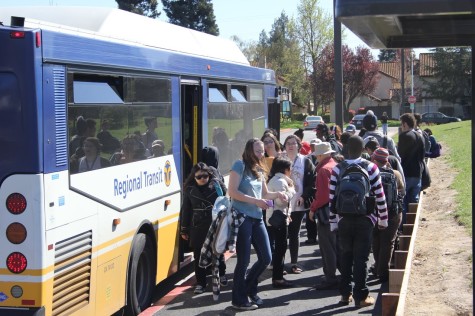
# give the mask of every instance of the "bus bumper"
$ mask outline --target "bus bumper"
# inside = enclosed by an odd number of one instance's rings
[[[43,307],[39,308],[0,308],[0,315],[17,316],[45,316],[45,309],[46,308]]]

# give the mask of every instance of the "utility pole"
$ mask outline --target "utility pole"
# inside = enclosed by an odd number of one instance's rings
[[[336,18],[335,5],[336,7],[336,0],[333,0],[333,7],[334,29],[334,54],[335,84],[335,123],[343,128],[344,121],[343,104],[343,85],[342,62],[342,47],[341,28],[341,24]]]

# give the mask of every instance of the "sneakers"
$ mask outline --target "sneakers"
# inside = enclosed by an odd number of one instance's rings
[[[205,287],[204,287],[201,285],[197,285],[194,290],[194,294],[203,294],[201,293],[205,292]]]
[[[232,305],[234,309],[247,311],[249,310],[253,310],[258,309],[258,306],[255,304],[248,302],[242,305],[236,305],[234,304]]]
[[[339,303],[339,304],[344,305],[348,305],[353,301],[353,297],[350,293],[349,295],[342,295],[340,300]]]
[[[220,276],[220,285],[223,286],[227,286],[228,284],[228,280],[226,276],[227,275],[222,275],[224,276]]]
[[[263,300],[257,295],[250,295],[249,298],[253,304],[257,305],[258,306],[263,305]]]
[[[307,239],[305,242],[306,245],[314,245],[318,244],[318,241],[315,239]]]
[[[338,281],[327,281],[326,279],[321,282],[322,283],[318,283],[313,287],[317,290],[333,290],[338,289]]]
[[[369,296],[368,296],[363,300],[359,301],[355,301],[355,306],[358,307],[365,307],[370,306],[375,304],[375,299],[373,297]]]

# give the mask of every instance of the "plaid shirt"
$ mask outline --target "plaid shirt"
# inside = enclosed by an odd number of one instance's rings
[[[204,243],[202,247],[199,262],[199,267],[205,268],[212,264],[213,298],[215,301],[219,299],[220,289],[219,262],[223,254],[214,253],[213,248],[213,243],[217,238],[217,229],[220,222],[227,219],[227,210],[223,210],[218,213],[216,218],[211,224]],[[232,220],[230,224],[230,236],[227,243],[227,247],[230,252],[235,252],[236,243],[239,227],[244,220],[244,215],[231,208],[231,214]]]

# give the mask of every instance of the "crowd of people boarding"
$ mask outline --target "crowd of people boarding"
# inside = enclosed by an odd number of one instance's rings
[[[299,264],[300,230],[305,227],[307,240],[303,242],[320,248],[324,278],[314,286],[316,290],[339,290],[341,297],[338,303],[344,305],[352,303],[358,307],[372,306],[376,300],[369,295],[367,280],[369,270],[381,282],[387,282],[396,241],[404,223],[409,203],[418,203],[427,169],[426,158],[440,156],[440,147],[429,129],[421,130],[419,114],[404,113],[400,118],[398,143],[387,135],[387,114],[382,117],[383,131],[378,130],[378,117],[369,110],[363,120],[363,128],[358,135],[355,126],[350,124],[343,130],[338,125],[328,126],[322,123],[317,126],[315,137],[309,142],[303,141],[303,130],[298,130],[280,143],[276,131],[269,129],[259,138],[249,139],[240,158],[232,164],[227,188],[218,170],[219,154],[214,146],[206,147],[202,153],[212,153],[212,157],[195,165],[184,186],[184,197],[181,213],[181,237],[191,243],[195,257],[196,286],[193,293],[200,294],[207,290],[207,269],[213,265],[217,274],[218,287],[228,285],[225,262],[219,253],[214,261],[201,260],[210,244],[211,232],[218,230],[213,222],[212,209],[217,197],[228,195],[231,200],[228,212],[233,213],[232,238],[237,261],[232,277],[232,306],[238,310],[255,310],[265,303],[259,295],[259,277],[267,269],[272,269],[272,286],[277,289],[293,287],[293,283],[285,278],[286,273],[301,274],[304,268]],[[252,247],[257,255],[257,261],[251,262]],[[373,251],[374,264],[369,266],[370,251]]]

